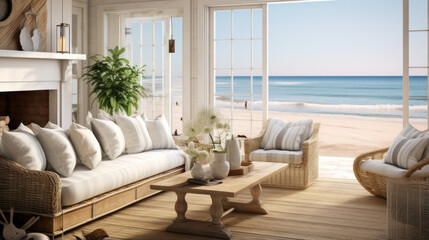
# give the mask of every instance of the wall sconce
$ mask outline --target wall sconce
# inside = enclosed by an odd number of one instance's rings
[[[57,53],[70,53],[70,24],[64,23],[62,23],[56,26],[57,38]]]

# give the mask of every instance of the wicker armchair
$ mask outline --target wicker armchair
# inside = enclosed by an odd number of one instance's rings
[[[373,151],[359,155],[354,161],[353,167],[354,173],[357,179],[362,186],[369,192],[374,195],[382,198],[386,198],[386,186],[387,180],[392,177],[389,177],[366,170],[361,169],[361,165],[364,161],[381,160],[383,159],[389,148],[384,148],[379,150]],[[429,157],[420,161],[415,165],[407,170],[403,170],[404,174],[403,175],[404,178],[411,178],[417,181],[423,181],[429,178],[429,171],[419,172],[423,167],[429,164]]]
[[[303,143],[302,150],[302,162],[299,164],[289,164],[289,167],[276,175],[263,182],[263,185],[269,186],[289,188],[300,189],[305,189],[315,182],[318,178],[319,161],[318,160],[318,134],[320,126],[320,123],[315,123],[312,137]],[[244,140],[245,161],[250,161],[249,157],[250,153],[260,148],[264,135],[269,124],[269,119],[264,125],[259,137],[246,139]]]
[[[50,216],[56,216],[60,214],[62,210],[61,203],[61,181],[59,177],[56,173],[47,171],[40,171],[30,170],[13,161],[0,158],[0,208],[7,211],[13,206],[18,213],[36,214],[38,215],[42,214]]]

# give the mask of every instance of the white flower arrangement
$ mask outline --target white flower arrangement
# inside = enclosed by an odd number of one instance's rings
[[[188,145],[186,149],[183,151],[191,157],[191,163],[192,165],[195,161],[199,160],[203,162],[204,162],[208,159],[209,155],[209,153],[205,150],[200,150],[197,148],[195,146],[194,142],[191,141]]]
[[[225,142],[230,136],[230,127],[228,123],[222,123],[219,111],[211,108],[200,110],[196,118],[192,121],[184,125],[183,133],[188,136],[189,140],[195,140],[198,135],[203,134],[208,134],[210,138],[211,142],[213,146],[213,151],[220,152],[225,152],[226,150]],[[214,138],[212,134],[212,133],[214,133]]]

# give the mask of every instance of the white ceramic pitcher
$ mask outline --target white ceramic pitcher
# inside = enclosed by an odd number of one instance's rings
[[[227,150],[227,154],[226,158],[227,160],[230,164],[230,169],[239,169],[241,165],[241,153],[240,155],[241,142],[237,140],[238,139],[233,137],[229,140],[227,140],[226,144]]]

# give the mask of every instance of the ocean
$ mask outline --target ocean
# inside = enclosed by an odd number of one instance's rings
[[[269,76],[269,110],[274,111],[299,113],[332,114],[377,117],[402,118],[402,76]],[[234,89],[231,88],[231,76],[217,76],[216,81],[216,107],[230,107],[232,89],[234,93],[233,103],[235,108],[244,108],[244,104],[247,100],[249,109],[252,103],[251,92],[253,87],[253,110],[261,110],[262,106],[262,77],[255,76],[251,87],[249,76],[234,76]],[[427,101],[428,81],[426,76],[411,76],[410,81],[410,97],[424,98],[410,100],[410,118],[427,118]]]

